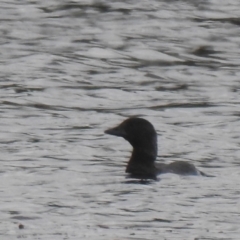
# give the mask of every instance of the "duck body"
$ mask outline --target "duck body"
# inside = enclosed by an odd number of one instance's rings
[[[200,171],[192,164],[188,162],[184,161],[176,161],[168,164],[162,163],[156,163],[157,154],[158,150],[157,143],[157,135],[156,131],[153,126],[150,122],[142,118],[133,117],[127,119],[117,126],[109,129],[104,132],[107,134],[122,137],[126,140],[132,145],[133,149],[132,154],[126,168],[126,173],[128,173],[131,177],[141,179],[157,179],[157,175],[167,173],[172,173],[182,175],[201,175],[205,176],[205,174]]]

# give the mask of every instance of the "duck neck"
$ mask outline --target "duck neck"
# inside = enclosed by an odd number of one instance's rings
[[[144,176],[149,177],[153,177],[153,179],[156,175],[156,169],[154,164],[157,154],[157,148],[151,149],[134,148],[130,159],[127,166],[126,171],[126,172],[131,174],[134,175]]]
[[[129,162],[138,164],[137,163],[146,165],[150,165],[154,164],[154,163],[156,159],[156,155],[155,151],[149,150],[151,151],[144,149],[133,149],[133,151]]]
[[[147,165],[153,165],[157,157],[158,149],[157,141],[157,137],[155,134],[155,136],[148,139],[147,140],[140,144],[132,144],[131,142],[129,143],[133,146],[133,150],[129,163],[136,163]]]

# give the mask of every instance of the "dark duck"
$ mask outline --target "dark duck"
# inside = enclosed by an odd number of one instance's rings
[[[157,143],[157,134],[152,124],[148,121],[142,118],[133,117],[127,119],[117,126],[109,129],[104,132],[107,134],[122,137],[126,140],[132,145],[133,149],[131,157],[127,165],[126,171],[131,177],[141,179],[157,179],[157,175],[165,173],[173,173],[181,175],[199,175],[208,176],[200,171],[192,164],[188,162],[184,161],[176,161],[168,164],[162,163],[156,163],[155,161],[157,157],[158,148]]]

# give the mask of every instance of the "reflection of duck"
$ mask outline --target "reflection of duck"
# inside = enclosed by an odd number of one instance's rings
[[[132,117],[134,118],[129,118],[124,121],[119,125],[113,128],[106,130],[104,133],[117,136],[122,137],[126,140],[131,144],[133,148],[132,155],[127,165],[126,172],[130,174],[130,176],[134,178],[147,179],[156,179],[157,174],[168,173],[173,173],[181,175],[200,175],[207,176],[199,170],[197,170],[195,166],[185,161],[176,161],[169,164],[161,163],[155,163],[156,158],[158,149],[157,146],[157,134],[152,124],[148,121],[142,118]]]

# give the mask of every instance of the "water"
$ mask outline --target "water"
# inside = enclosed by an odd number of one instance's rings
[[[0,32],[1,55],[0,76],[0,100],[1,196],[0,239],[7,239],[112,239],[157,239],[212,240],[239,239],[240,205],[239,201],[240,115],[240,79],[239,66],[240,4],[238,0],[222,1],[218,0],[184,1],[64,1],[20,1],[13,0],[0,2],[1,21]],[[125,166],[131,151],[130,145],[122,139],[103,134],[104,130],[119,123],[125,118],[134,115],[144,117],[153,123],[159,134],[159,160],[166,162],[177,160],[191,161],[201,170],[216,178],[184,177],[169,174],[161,176],[160,181],[149,184],[134,184],[125,178]],[[23,224],[24,228],[19,230],[19,224]]]

